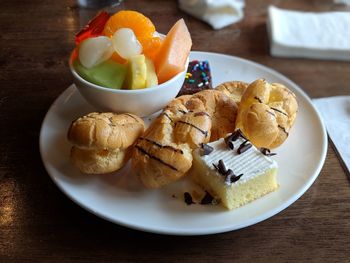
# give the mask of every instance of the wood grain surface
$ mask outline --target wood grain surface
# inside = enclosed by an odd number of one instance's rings
[[[34,0],[30,1],[4,0],[0,4],[0,122],[0,262],[350,262],[350,183],[333,149],[329,147],[326,162],[317,180],[303,196],[288,208],[270,219],[241,230],[209,236],[181,237],[158,235],[134,231],[102,220],[79,207],[62,194],[50,179],[41,162],[38,145],[40,127],[45,114],[55,98],[72,83],[67,64],[67,58],[74,45],[74,33],[97,11],[80,9],[74,1],[56,1]],[[266,28],[266,8],[270,3],[285,8],[300,10],[327,11],[338,9],[327,1],[273,1],[247,0],[244,21],[215,32],[207,25],[178,10],[176,1],[154,0],[126,0],[121,8],[138,10],[151,17],[160,32],[166,32],[178,18],[184,17],[193,38],[193,50],[211,51],[240,56],[263,64],[279,71],[301,86],[311,98],[338,95],[349,95],[350,62],[274,58],[270,56]]]

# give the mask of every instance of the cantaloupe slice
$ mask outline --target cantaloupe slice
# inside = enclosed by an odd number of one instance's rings
[[[170,30],[167,35],[155,60],[155,65],[159,83],[162,83],[170,79],[185,69],[185,64],[191,48],[192,44],[191,36],[185,23],[183,19],[179,19]]]

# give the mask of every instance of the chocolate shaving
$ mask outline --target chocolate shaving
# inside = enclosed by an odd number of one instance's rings
[[[227,169],[222,159],[220,159],[218,163],[218,172],[223,175],[225,175],[227,173]]]
[[[232,141],[235,141],[240,137],[246,140],[248,139],[244,136],[244,135],[240,129],[237,129],[233,134]]]
[[[214,148],[204,143],[201,143],[201,153],[202,157],[204,155],[209,155],[214,149]]]
[[[227,146],[228,144],[228,146],[232,151],[234,148],[234,143],[232,141],[228,141]]]
[[[193,201],[191,194],[187,192],[185,192],[184,195],[184,200],[187,205],[195,204]]]
[[[275,153],[271,153],[270,149],[262,147],[261,149],[260,147],[260,152],[266,156],[273,156],[277,154]]]
[[[225,179],[225,181],[227,184],[231,184],[237,182],[243,175],[244,174],[236,175],[235,175],[231,169],[229,169]]]
[[[229,136],[225,137],[225,138],[224,140],[226,144],[228,144],[228,142],[232,141],[232,138],[234,133],[231,133]]]
[[[214,197],[209,193],[208,194],[207,190],[205,195],[200,202],[200,204],[205,205],[209,204],[213,204]]]
[[[244,153],[245,152],[252,147],[252,143],[251,145],[247,139],[246,141],[245,141],[241,144],[237,150],[237,153],[240,154]]]

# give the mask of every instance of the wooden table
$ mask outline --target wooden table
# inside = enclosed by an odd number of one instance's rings
[[[67,58],[74,45],[73,35],[95,11],[82,10],[72,1],[16,1],[1,2],[0,23],[0,118],[1,122],[0,137],[0,262],[113,262],[318,262],[350,262],[350,184],[345,172],[342,168],[333,148],[329,147],[326,162],[317,180],[301,198],[287,209],[265,221],[247,228],[223,234],[192,237],[178,237],[152,234],[135,231],[105,221],[80,208],[59,191],[47,174],[41,161],[38,145],[40,126],[45,114],[55,98],[73,82],[67,66]],[[125,0],[124,8],[138,10],[151,17],[160,32],[166,32],[178,18],[184,17],[193,38],[193,50],[211,51],[235,55],[261,63],[279,71],[301,86],[311,98],[335,95],[349,95],[350,63],[345,62],[274,58],[270,56],[266,28],[266,7],[270,3],[281,7],[302,10],[328,10],[335,9],[324,1],[269,1],[247,0],[244,21],[215,32],[207,25],[178,10],[176,1],[152,0],[147,1]]]

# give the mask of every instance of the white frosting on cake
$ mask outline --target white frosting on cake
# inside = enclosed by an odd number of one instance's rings
[[[223,160],[224,163],[227,169],[231,169],[235,175],[243,174],[239,180],[232,184],[240,184],[244,183],[261,174],[273,168],[277,168],[277,163],[273,160],[263,154],[253,146],[246,151],[240,154],[237,153],[237,150],[241,144],[246,140],[239,138],[234,143],[234,149],[232,150],[229,148],[223,139],[207,144],[215,149],[209,154],[201,157],[204,163],[212,170],[216,170],[213,164],[218,165],[219,160]],[[221,177],[224,182],[225,176],[216,173]]]

